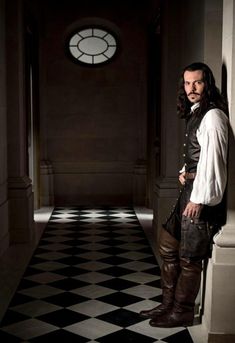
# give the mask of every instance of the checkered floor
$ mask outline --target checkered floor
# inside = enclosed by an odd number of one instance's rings
[[[138,314],[140,310],[156,306],[161,300],[160,277],[160,270],[146,237],[133,209],[128,207],[122,208],[106,207],[98,208],[74,207],[68,208],[56,207],[53,212],[48,224],[1,323],[0,332],[0,341],[4,343],[12,342],[51,342],[58,341],[71,343],[75,342],[106,343],[116,342],[151,343],[194,343],[187,329],[183,328],[163,329],[150,327],[147,320],[143,320]]]

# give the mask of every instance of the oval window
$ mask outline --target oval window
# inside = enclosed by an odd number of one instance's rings
[[[69,50],[71,54],[76,60],[86,64],[98,64],[103,63],[109,60],[114,56],[117,49],[117,43],[115,37],[109,32],[104,29],[96,28],[87,28],[79,31],[71,36],[69,40]]]

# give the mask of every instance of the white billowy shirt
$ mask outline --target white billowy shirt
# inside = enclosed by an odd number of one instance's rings
[[[193,184],[193,188],[190,199],[194,203],[213,206],[221,202],[227,182],[227,160],[228,138],[228,119],[224,112],[216,107],[208,111],[203,118],[197,131],[196,134],[200,147],[200,155],[198,163],[196,176]],[[199,106],[199,102],[192,106],[191,110],[194,111]]]

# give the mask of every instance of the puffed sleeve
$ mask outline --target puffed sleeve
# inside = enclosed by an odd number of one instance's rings
[[[201,149],[200,156],[197,168],[197,173],[193,184],[193,188],[190,199],[194,203],[212,206],[216,205],[221,202],[227,182],[227,160],[228,138],[228,118],[220,109],[211,109],[205,115],[197,132],[197,136]]]

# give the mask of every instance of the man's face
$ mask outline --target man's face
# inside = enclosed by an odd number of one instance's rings
[[[203,80],[203,73],[200,69],[195,71],[185,71],[184,74],[184,89],[188,98],[189,101],[194,104],[195,103],[199,102],[201,99],[201,97],[205,87],[205,84]]]

